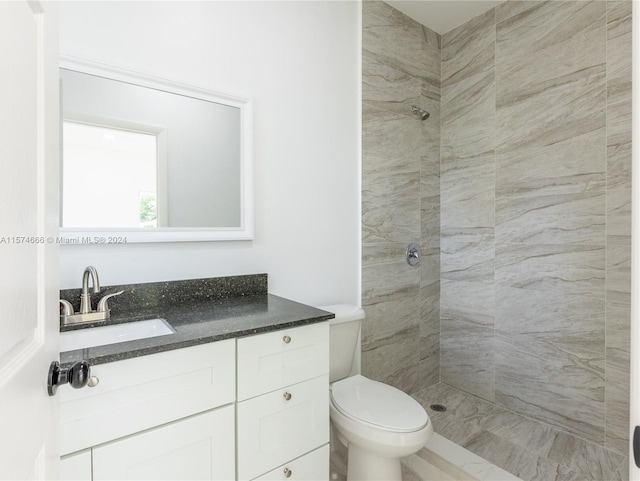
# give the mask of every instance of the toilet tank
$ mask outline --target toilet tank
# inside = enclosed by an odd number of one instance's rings
[[[356,352],[357,343],[359,338],[361,320],[365,318],[365,313],[361,308],[351,305],[330,305],[319,307],[319,308],[335,314],[335,319],[330,319],[330,382],[332,382],[348,377],[351,372]]]

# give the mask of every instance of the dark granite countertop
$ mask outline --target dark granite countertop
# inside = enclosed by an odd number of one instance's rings
[[[106,323],[92,324],[90,326],[128,322],[156,318],[164,318],[175,330],[174,334],[64,352],[60,354],[61,365],[65,366],[80,360],[86,360],[92,365],[101,364],[212,342],[310,324],[334,318],[334,314],[270,294],[206,300],[200,302],[167,306],[150,306],[117,314],[112,307],[112,316]],[[75,330],[80,326],[64,326],[61,330]]]

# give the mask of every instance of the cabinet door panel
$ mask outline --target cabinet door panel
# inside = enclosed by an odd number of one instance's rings
[[[235,339],[218,342],[139,357],[92,367],[92,375],[99,377],[99,384],[93,388],[60,390],[60,446],[62,455],[106,442],[233,402],[235,398]]]
[[[60,461],[60,481],[92,481],[92,467],[91,450],[88,449],[83,451],[62,457]]]
[[[163,426],[94,448],[93,453],[93,481],[120,480],[133,480],[137,481],[156,480],[231,480],[235,478],[234,406],[230,405]]]
[[[329,480],[329,445],[327,444],[322,447],[314,451],[281,466],[255,479],[255,481],[308,481]]]
[[[242,401],[280,388],[325,374],[329,373],[329,326],[326,322],[238,339],[238,401]]]
[[[317,448],[329,441],[329,409],[328,374],[314,379],[287,387],[243,402],[238,404],[238,469],[239,479],[251,479]],[[289,400],[285,394],[291,395]]]

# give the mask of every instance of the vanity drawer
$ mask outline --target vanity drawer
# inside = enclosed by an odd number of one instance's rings
[[[257,481],[308,481],[329,480],[329,458],[330,452],[329,443],[321,447],[314,451],[281,466],[255,479]]]
[[[94,366],[90,372],[100,380],[97,386],[78,390],[66,389],[60,390],[60,447],[62,455],[80,450],[217,407],[235,402],[235,340],[231,339]]]
[[[238,402],[296,383],[321,375],[329,373],[329,325],[327,321],[306,326],[280,330],[275,332],[238,339],[237,347],[238,351]]]
[[[311,380],[283,388],[267,394],[239,403],[237,409],[237,437],[238,473],[239,479],[248,480],[273,470],[275,466],[282,465],[329,442],[329,379],[327,374]]]

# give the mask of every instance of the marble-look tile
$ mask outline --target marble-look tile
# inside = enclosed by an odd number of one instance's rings
[[[518,101],[502,99],[498,93],[496,109],[496,151],[500,153],[512,150],[551,145],[581,135],[596,132],[605,126],[605,105],[606,101],[605,88],[605,65],[598,65],[585,70],[578,72],[531,87],[528,91],[521,92]]]
[[[579,351],[587,350],[602,353],[605,345],[605,292],[586,294],[575,294],[559,291],[538,291],[506,287],[497,287],[495,298],[495,328],[506,333],[529,335],[540,341],[560,346],[569,352],[575,349]]]
[[[420,150],[420,139],[421,122],[414,117],[384,109],[368,104],[363,104],[362,144],[363,148],[363,175],[366,179],[371,174],[393,168],[397,168],[407,162],[418,167],[421,159]],[[373,155],[371,159],[367,158],[366,154]]]
[[[442,64],[442,80],[443,86],[449,86],[455,83],[463,81],[477,74],[492,71],[494,67],[495,45],[495,24],[494,13],[493,9],[474,18],[461,26],[456,28],[442,36],[441,60]]]
[[[421,221],[419,171],[404,171],[400,169],[394,172],[390,171],[386,175],[368,175],[367,180],[363,179],[362,192],[362,243],[399,242],[410,240],[416,240],[420,239]]]
[[[583,134],[596,131],[605,126],[606,86],[605,61],[606,57],[605,40],[606,31],[604,26],[605,10],[604,2],[542,2],[542,4],[505,20],[497,25],[496,58],[496,85],[497,151],[501,152],[544,145],[550,145]]]
[[[494,207],[495,191],[495,169],[494,156],[490,154],[447,163],[442,163],[440,171],[440,187],[441,219],[442,223],[448,226],[463,227],[493,227],[495,223],[495,211]]]
[[[440,383],[415,393],[413,397],[426,408],[437,432],[445,437],[493,462],[496,466],[514,473],[524,481],[543,480],[566,481],[570,480],[583,481],[623,480],[629,478],[625,471],[629,460],[625,454],[619,455],[592,443],[583,440],[539,420],[526,417],[460,391],[444,384]],[[439,403],[449,407],[446,412],[437,412],[427,409],[431,403]]]
[[[419,105],[422,91],[422,79],[411,75],[388,64],[379,61],[370,54],[364,53],[362,59],[362,102],[406,116],[412,116],[411,105]]]
[[[580,294],[597,294],[603,292],[605,281],[605,249],[601,246],[541,245],[496,244],[495,271],[495,282],[498,287],[509,287],[547,291],[553,291]]]
[[[528,93],[557,79],[568,78],[574,73],[584,71],[596,65],[603,65],[606,58],[605,2],[543,2],[547,5],[541,9],[529,10],[537,13],[544,11],[545,15],[538,17],[545,23],[532,23],[529,15],[514,17],[509,21],[497,24],[496,55],[496,74],[498,82],[499,98],[498,102],[508,103],[519,100]]]
[[[630,403],[630,377],[629,372],[630,368],[630,364],[628,360],[607,356],[605,367],[606,373],[605,396],[605,404],[606,408],[605,417],[605,441],[604,446],[608,449],[627,456],[629,447]]]
[[[390,285],[385,296],[380,290],[374,298],[363,298],[362,304],[366,314],[366,318],[362,326],[362,336],[368,336],[375,333],[393,333],[419,324],[420,306],[419,296],[420,290],[419,285],[394,286]]]
[[[524,62],[530,61],[530,57],[541,51],[548,51],[552,60],[557,53],[552,52],[562,50],[565,44],[572,44],[577,38],[587,43],[592,36],[602,37],[601,43],[604,43],[603,31],[606,15],[606,2],[597,1],[538,1],[504,2],[496,7],[496,57],[501,63]],[[574,51],[574,58],[568,61],[573,63],[582,53]]]
[[[494,280],[494,269],[495,247],[492,235],[485,235],[483,240],[479,242],[467,241],[464,237],[461,239],[457,236],[449,236],[441,238],[441,279],[446,280],[454,280],[468,282],[476,282],[488,284],[493,284]]]
[[[410,286],[419,287],[421,278],[421,269],[407,265],[405,256],[407,245],[403,243],[387,243],[363,244],[362,260],[363,276],[363,299],[373,299],[380,295],[387,295],[402,286]]]
[[[555,462],[542,458],[537,457],[528,450],[506,440],[488,431],[483,431],[473,437],[465,443],[465,448],[494,464],[501,467],[510,473],[522,479],[533,479],[543,481],[549,481],[556,480],[561,467]],[[581,477],[566,478],[562,476],[563,481],[568,479],[581,480]]]
[[[440,312],[441,322],[446,322],[450,320],[459,321],[465,321],[482,327],[493,328],[496,302],[495,290],[493,284],[487,284],[476,282],[456,281],[442,280],[441,284],[440,303]]]
[[[442,164],[464,158],[490,154],[494,153],[496,141],[495,72],[491,70],[487,72],[481,72],[462,81],[449,86],[442,89],[441,124],[441,160]]]
[[[630,244],[631,238],[631,81],[631,2],[621,1],[609,1],[607,5],[607,162],[607,233],[609,245],[616,244]]]
[[[605,192],[601,191],[575,194],[541,195],[537,196],[521,196],[513,195],[497,197],[495,205],[496,216],[495,223],[496,243],[547,244],[560,244],[604,245],[606,224],[605,209]]]
[[[421,243],[426,246],[439,248],[440,244],[440,222],[441,216],[440,211],[441,207],[440,188],[440,174],[439,155],[437,163],[426,157],[422,158],[420,181],[421,203]],[[439,265],[438,270],[431,275],[432,278],[439,278]]]
[[[373,333],[368,336],[363,336],[362,343],[362,375],[389,384],[410,394],[420,389],[419,382],[420,378],[418,369],[420,363],[419,342],[419,328],[417,325],[400,331],[383,333]]]
[[[362,34],[363,52],[367,52],[388,64],[404,70],[412,75],[419,76],[425,69],[425,60],[422,54],[422,47],[425,37],[421,25],[384,2],[368,0],[363,3]]]
[[[423,281],[421,282],[420,297],[421,301],[420,312],[420,327],[419,331],[420,339],[420,364],[419,371],[421,387],[426,387],[439,381],[440,371],[440,280]]]
[[[494,333],[493,329],[464,321],[451,319],[441,320],[441,356],[440,360],[442,381],[453,386],[491,401],[494,399],[495,386],[494,363]]]
[[[619,470],[622,464],[628,462],[626,456],[614,453],[606,450],[602,447],[578,438],[567,433],[561,432],[556,435],[554,441],[549,450],[548,458],[561,464],[567,466],[572,470],[581,473],[586,479],[599,480],[623,480],[619,476]]]
[[[574,434],[597,443],[604,443],[604,390],[605,366],[603,353],[597,353],[585,350],[581,351],[575,348],[570,352],[557,345],[537,340],[534,336],[508,333],[495,330],[495,377],[496,401],[499,405],[561,427]]]

